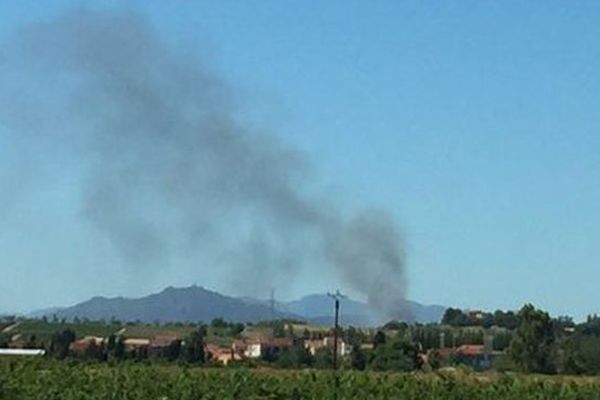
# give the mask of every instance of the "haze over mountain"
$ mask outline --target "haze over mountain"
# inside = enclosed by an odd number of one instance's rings
[[[317,294],[306,296],[298,300],[287,302],[277,302],[273,313],[268,301],[250,298],[241,298],[226,296],[199,286],[192,286],[180,288],[169,287],[158,293],[139,298],[130,298],[118,297],[114,298],[96,297],[70,307],[49,309],[32,312],[30,316],[39,317],[45,316],[71,319],[76,317],[94,320],[115,318],[123,321],[164,322],[203,321],[208,322],[218,317],[231,321],[254,322],[276,318],[291,318],[302,319],[319,324],[330,324],[333,312],[331,299],[326,294]],[[346,298],[342,303],[341,323],[351,325],[373,325],[386,322],[372,318],[367,304]],[[441,306],[425,306],[415,302],[409,302],[412,320],[423,323],[428,322],[439,321],[445,309]]]
[[[324,294],[314,294],[305,296],[298,300],[289,302],[283,304],[281,310],[299,315],[312,321],[318,323],[331,320],[331,311],[332,303],[330,298]],[[387,322],[380,319],[370,317],[371,314],[367,304],[349,298],[342,300],[341,307],[341,321],[346,324],[359,325]],[[407,305],[408,313],[407,320],[421,323],[436,322],[440,321],[446,308],[439,305],[423,305],[417,302],[411,301],[407,301]]]

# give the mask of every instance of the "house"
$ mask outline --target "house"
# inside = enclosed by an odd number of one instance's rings
[[[0,356],[41,356],[45,355],[46,351],[42,349],[10,349],[0,348]]]
[[[454,352],[454,358],[456,362],[470,366],[477,370],[481,370],[490,369],[492,365],[491,360],[491,352],[483,345],[461,345]]]
[[[450,364],[451,359],[455,353],[455,349],[451,348],[442,348],[438,349],[429,349],[424,353],[420,353],[419,357],[420,357],[422,364],[430,364],[435,363],[439,366],[446,366]]]
[[[261,345],[261,341],[257,339],[245,339],[243,340],[238,340],[233,343],[232,349],[235,353],[244,358],[260,358],[262,353],[261,352],[262,347]]]
[[[334,345],[334,337],[328,336],[321,339],[315,339],[305,340],[304,345],[310,354],[314,356],[319,349],[324,348],[329,348],[333,349]],[[350,346],[345,343],[342,339],[338,338],[337,349],[338,355],[345,356],[350,354]]]
[[[370,351],[374,350],[374,344],[372,343],[362,343],[360,346],[360,350],[363,351]]]
[[[261,342],[261,356],[264,358],[274,358],[278,356],[281,352],[292,347],[294,343],[292,339],[288,338],[275,338],[268,340]]]
[[[92,346],[100,346],[105,343],[105,338],[101,337],[91,336],[85,336],[85,337],[77,340],[73,342],[69,345],[69,350],[75,353],[83,353],[88,350]]]
[[[321,339],[309,339],[304,341],[304,348],[308,350],[310,354],[314,356],[319,349],[324,347],[323,340]]]
[[[123,343],[124,343],[125,349],[128,351],[146,349],[150,346],[150,339],[144,338],[126,338]]]
[[[148,347],[148,355],[152,357],[163,357],[167,356],[168,351],[171,344],[179,339],[176,334],[164,334],[160,335],[157,335],[151,338]]]
[[[230,361],[235,360],[241,360],[242,356],[235,352],[233,347],[225,347],[213,344],[208,344],[205,346],[205,350],[209,359],[222,364],[227,365]]]
[[[466,313],[469,319],[472,320],[479,321],[483,320],[484,316],[485,316],[483,311],[479,310],[467,310]]]
[[[148,356],[150,343],[150,339],[146,338],[127,338],[123,340],[125,351],[140,358],[144,358]]]
[[[20,349],[25,347],[27,343],[26,342],[25,338],[20,334],[16,334],[11,337],[8,347],[12,349]]]
[[[293,346],[293,340],[288,338],[270,338],[268,339],[247,339],[239,340],[233,343],[232,348],[233,352],[245,358],[272,358],[278,355],[284,350]]]

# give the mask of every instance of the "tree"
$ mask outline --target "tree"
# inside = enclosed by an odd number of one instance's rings
[[[76,336],[74,332],[68,329],[61,332],[55,332],[52,336],[50,341],[49,354],[59,359],[64,359],[68,356],[70,344],[75,341]]]
[[[305,347],[300,343],[298,343],[293,346],[282,351],[278,357],[276,363],[278,367],[285,368],[297,368],[308,367],[313,364],[313,359],[311,355]]]
[[[189,363],[201,363],[205,362],[204,341],[204,332],[200,329],[191,333],[187,339],[185,343],[184,354],[185,361]]]
[[[580,334],[578,334],[564,341],[563,352],[563,372],[573,374],[600,374],[600,337]]]
[[[116,336],[113,334],[111,334],[108,338],[107,342],[106,349],[107,354],[111,354],[113,353],[116,346]]]
[[[367,358],[365,352],[361,348],[360,344],[354,344],[352,348],[351,357],[351,365],[353,369],[362,370],[366,369],[367,363]]]
[[[9,345],[9,338],[5,336],[0,334],[0,348],[7,348]]]
[[[512,311],[504,312],[501,310],[496,310],[493,315],[494,325],[512,330],[515,329],[518,323],[516,314]]]
[[[275,322],[273,328],[273,336],[277,338],[282,338],[286,336],[286,334],[285,325],[283,321],[279,320]]]
[[[211,327],[216,328],[226,328],[228,327],[228,323],[222,318],[216,318],[211,321]]]
[[[125,358],[125,346],[123,337],[112,334],[108,338],[106,345],[106,359],[112,359],[121,360]]]
[[[181,354],[181,341],[179,340],[174,340],[174,341],[170,343],[166,350],[166,357],[168,361],[173,361],[179,358]]]
[[[600,336],[600,318],[596,315],[590,315],[589,317],[588,315],[586,322],[581,325],[581,330],[584,335],[591,335]]]
[[[437,369],[441,367],[442,365],[442,358],[440,353],[439,350],[434,350],[429,354],[428,361],[428,362],[432,369]]]
[[[445,312],[442,319],[442,324],[453,326],[464,326],[468,325],[468,317],[463,312],[463,311],[457,308],[448,308]]]
[[[329,347],[323,347],[316,350],[314,357],[314,367],[322,369],[328,369],[332,368],[333,364],[333,349]]]
[[[553,373],[556,367],[554,353],[555,348],[554,345],[555,341],[554,330],[551,318],[545,311],[537,310],[533,305],[529,304],[523,307],[517,315],[518,323],[514,336],[509,349],[510,356],[514,363],[524,372]]]
[[[417,369],[420,365],[419,353],[418,348],[414,343],[402,338],[397,338],[385,344],[380,344],[375,350],[369,364],[369,368],[374,370],[381,371],[393,370],[394,371],[411,371]]]
[[[399,331],[406,330],[408,327],[408,323],[397,320],[393,320],[388,322],[383,326],[383,329],[388,330],[395,330]]]
[[[377,332],[374,336],[373,341],[373,345],[374,349],[376,349],[381,345],[385,345],[386,341],[386,336],[384,332],[382,331],[377,331]]]
[[[37,339],[35,334],[32,334],[24,345],[24,348],[29,349],[33,349],[37,348]]]
[[[496,332],[493,337],[493,350],[498,351],[503,351],[509,348],[510,344],[512,340],[512,332],[507,330],[508,331],[504,331]]]
[[[240,334],[244,331],[245,327],[246,326],[242,323],[232,323],[230,327],[230,331],[233,336],[236,336]]]
[[[301,339],[305,340],[309,340],[311,337],[311,332],[307,329],[309,328],[305,328],[302,333]]]
[[[118,360],[120,360],[125,359],[126,355],[125,341],[125,337],[119,336],[116,340],[114,350],[114,358]]]
[[[99,346],[94,339],[89,344],[84,353],[86,359],[88,359],[100,361],[104,360],[104,345],[101,343]]]

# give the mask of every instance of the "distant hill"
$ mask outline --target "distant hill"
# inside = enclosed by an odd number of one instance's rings
[[[326,294],[312,294],[304,297],[298,300],[284,303],[280,306],[282,311],[296,314],[316,323],[320,323],[325,322],[330,323],[332,318],[332,301]],[[381,324],[388,321],[378,320],[371,317],[372,313],[367,304],[350,299],[344,299],[341,303],[341,323],[348,325],[364,325]],[[411,322],[427,323],[440,321],[446,308],[442,306],[434,305],[424,305],[411,301],[407,301],[408,309],[406,312],[410,317]]]
[[[190,321],[203,321],[208,322],[219,317],[232,321],[254,322],[273,318],[270,307],[259,304],[252,304],[237,298],[222,295],[198,286],[193,286],[185,288],[177,288],[169,287],[159,293],[140,298],[128,298],[118,297],[114,298],[96,297],[73,306],[55,310],[50,314],[31,313],[39,316],[56,314],[57,317],[71,319],[75,317],[86,318],[93,320],[115,318],[122,321],[163,322]],[[276,312],[276,318],[283,317],[298,318],[298,316],[284,313]]]
[[[325,315],[331,315],[333,310],[333,303],[331,298],[324,294],[312,294],[301,298],[301,299],[282,304],[282,310],[300,315],[307,318],[313,318]],[[368,315],[369,313],[367,305],[363,303],[349,299],[343,299],[341,305],[344,314],[349,315]]]
[[[447,307],[439,305],[424,305],[417,302],[412,301],[408,301],[408,305],[413,317],[414,321],[422,323],[427,323],[440,322],[445,312]]]
[[[96,297],[70,307],[41,310],[29,314],[35,317],[45,316],[72,319],[76,317],[94,320],[114,318],[123,321],[140,321],[149,323],[154,322],[201,321],[208,322],[216,318],[221,318],[231,321],[254,322],[275,318],[290,318],[307,320],[320,325],[329,325],[332,321],[332,303],[330,298],[323,294],[309,295],[295,301],[277,303],[274,315],[268,301],[249,298],[239,298],[223,295],[198,286],[182,288],[169,287],[158,293],[139,298],[130,298],[118,297],[114,298]],[[360,326],[378,324],[386,321],[373,320],[366,304],[346,298],[342,303],[341,324]],[[435,322],[440,320],[445,308],[440,306],[426,306],[413,302],[409,302],[411,314],[417,322]]]
[[[30,317],[39,318],[46,316],[46,317],[50,317],[57,314],[65,308],[63,307],[50,307],[48,308],[42,309],[34,311],[30,313],[29,314]]]

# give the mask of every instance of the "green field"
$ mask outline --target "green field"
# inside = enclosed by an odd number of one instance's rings
[[[77,338],[81,338],[85,336],[94,336],[107,337],[113,334],[120,334],[129,338],[151,338],[155,336],[166,335],[174,335],[180,338],[185,338],[198,327],[180,324],[172,324],[160,325],[136,323],[137,324],[108,324],[101,322],[95,322],[91,321],[79,323],[67,322],[48,322],[32,319],[20,321],[10,332],[9,337],[18,336],[26,340],[34,336],[38,345],[43,345],[48,343],[52,335],[57,332],[61,332],[68,329],[76,333]],[[208,326],[206,338],[207,342],[227,346],[231,345],[235,338],[230,336],[225,329]],[[13,323],[4,323],[3,325],[8,326]],[[265,330],[258,332],[264,334]]]
[[[21,334],[25,339],[31,336],[35,336],[38,342],[44,342],[49,340],[53,333],[69,329],[77,333],[77,337],[92,336],[108,336],[116,332],[123,327],[120,325],[112,325],[99,322],[73,323],[66,322],[64,323],[54,323],[31,319],[20,322],[10,334]]]
[[[34,360],[0,359],[0,400],[57,399],[149,400],[236,399],[334,399],[335,378],[332,372],[311,370],[301,371],[261,370],[214,368],[188,368],[184,367],[122,363],[114,366],[106,364],[75,364],[38,359]],[[466,400],[487,400],[504,399],[517,400],[550,399],[589,400],[600,399],[600,380],[593,378],[581,378],[505,375],[498,374],[486,375],[451,373],[425,374],[392,374],[357,372],[339,372],[338,399]]]

